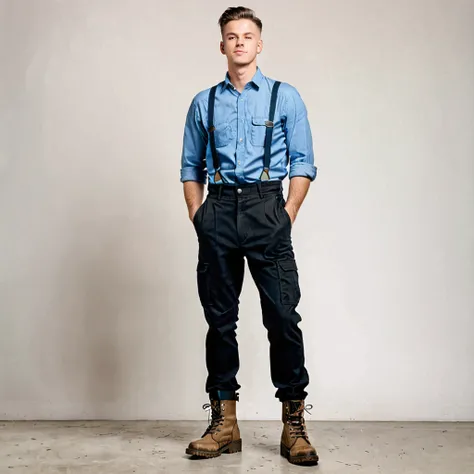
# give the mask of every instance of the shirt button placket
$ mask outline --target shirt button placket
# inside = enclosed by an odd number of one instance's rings
[[[242,93],[238,96],[237,105],[237,132],[238,140],[236,154],[237,161],[236,168],[236,172],[239,177],[243,179],[243,173],[241,155],[243,152],[243,147],[244,121],[240,119],[244,117],[243,108],[243,97]]]

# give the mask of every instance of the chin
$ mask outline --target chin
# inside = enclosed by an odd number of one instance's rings
[[[247,58],[242,58],[240,59],[239,59],[232,61],[233,64],[237,66],[246,66],[252,63],[254,61]]]

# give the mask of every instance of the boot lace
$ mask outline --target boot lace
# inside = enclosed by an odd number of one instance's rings
[[[305,421],[303,415],[303,410],[293,413],[289,413],[287,417],[287,422],[289,426],[290,430],[290,437],[295,438],[302,438],[309,442],[308,434],[306,430]],[[310,410],[314,407],[310,404],[304,406],[304,411],[311,415]]]
[[[221,414],[221,409],[220,404],[214,406],[211,404],[205,403],[202,408],[208,412],[208,421],[209,425],[204,433],[201,437],[205,437],[208,434],[213,434],[220,431],[220,426],[222,426],[224,422],[224,417],[222,413]]]

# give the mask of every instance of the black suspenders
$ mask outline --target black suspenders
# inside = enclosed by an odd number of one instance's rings
[[[274,121],[274,117],[275,113],[278,90],[280,86],[281,82],[275,81],[274,86],[273,84],[271,99],[269,115],[269,120],[265,122],[266,128],[265,140],[264,163],[264,168],[260,178],[262,181],[270,179],[269,170],[270,166],[272,133],[273,133]]]
[[[270,165],[272,133],[273,133],[275,111],[278,92],[281,82],[275,81],[272,90],[269,114],[269,118],[265,123],[266,129],[264,147],[264,168],[260,178],[262,181],[270,179],[269,169]],[[216,183],[222,179],[220,171],[220,163],[215,143],[215,138],[214,134],[215,130],[214,121],[214,110],[216,90],[219,84],[212,87],[210,91],[208,105],[208,128],[213,164],[215,170],[214,181]]]
[[[216,148],[214,131],[215,133],[214,118],[214,112],[215,96],[218,85],[216,85],[211,88],[209,97],[208,108],[208,130],[210,139],[210,143],[214,169],[215,169],[214,182],[221,181],[220,164]]]

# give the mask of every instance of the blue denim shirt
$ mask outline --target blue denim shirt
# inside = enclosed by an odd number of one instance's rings
[[[228,72],[223,84],[218,86],[216,92],[214,119],[216,148],[219,156],[223,183],[234,185],[259,181],[263,168],[265,131],[265,123],[268,119],[272,87],[275,81],[263,75],[258,66],[256,73],[241,93],[231,84]],[[270,180],[282,180],[287,176],[289,163],[289,177],[302,176],[314,181],[317,171],[314,162],[311,131],[304,102],[295,87],[283,81],[278,92],[271,149]],[[193,98],[187,114],[184,132],[181,162],[181,182],[190,181],[206,182],[206,176],[209,175],[209,182],[214,184],[214,167],[207,130],[208,126],[208,107],[210,88],[200,92]]]

